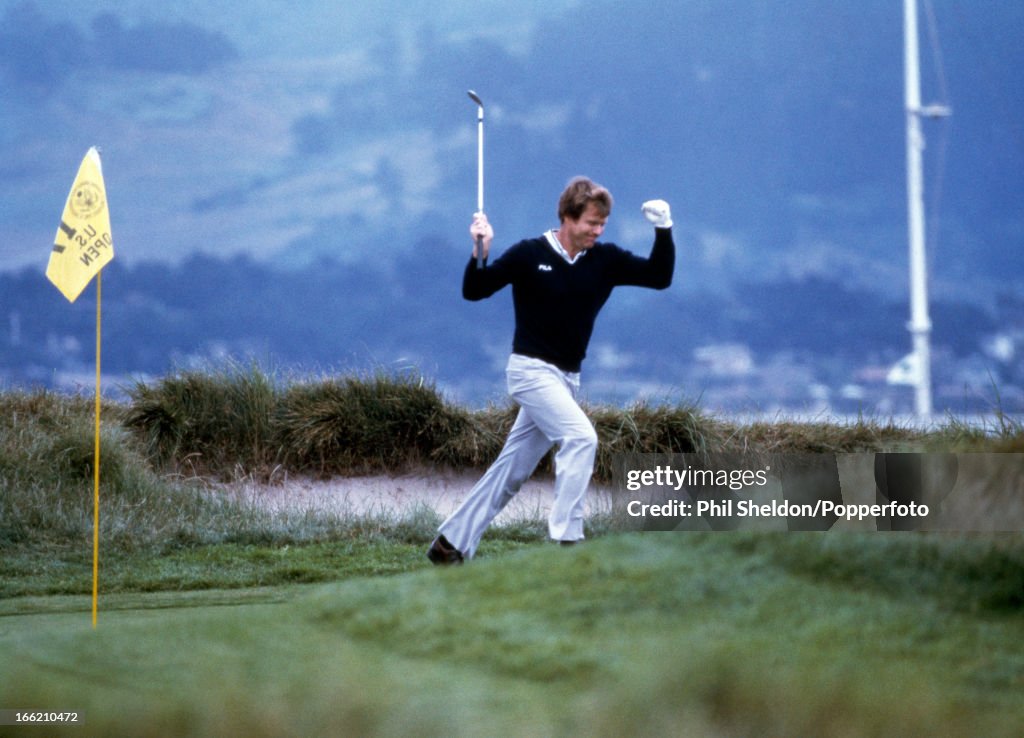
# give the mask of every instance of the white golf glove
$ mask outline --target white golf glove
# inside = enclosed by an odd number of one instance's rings
[[[671,228],[672,224],[671,213],[669,204],[663,200],[651,200],[644,203],[641,208],[643,213],[647,220],[653,224],[656,228]]]

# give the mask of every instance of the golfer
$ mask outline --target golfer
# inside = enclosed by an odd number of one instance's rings
[[[571,180],[558,201],[559,229],[516,243],[491,264],[486,262],[494,232],[483,212],[476,213],[469,230],[474,242],[473,256],[463,274],[463,296],[470,301],[485,299],[511,283],[515,317],[513,350],[506,369],[508,392],[521,409],[500,454],[457,510],[442,524],[427,554],[434,564],[456,564],[473,557],[486,527],[517,493],[552,445],[558,446],[555,458],[555,496],[548,522],[549,538],[568,544],[583,540],[584,499],[593,469],[598,440],[594,428],[577,402],[581,367],[598,313],[615,286],[630,285],[664,289],[671,285],[675,256],[669,204],[659,199],[643,204],[642,212],[655,227],[654,243],[649,258],[641,258],[610,243],[598,242],[613,207],[610,192],[585,177]],[[480,269],[476,262],[478,243],[483,250],[484,264]]]

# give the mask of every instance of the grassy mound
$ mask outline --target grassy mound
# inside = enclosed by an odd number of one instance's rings
[[[612,735],[1016,736],[1024,717],[1019,691],[1024,674],[1024,621],[1019,610],[991,600],[993,582],[958,561],[984,559],[990,543],[907,536],[885,551],[886,572],[879,572],[877,537],[854,534],[808,535],[618,534],[569,550],[547,545],[453,570],[422,569],[399,577],[362,579],[303,590],[124,597],[91,633],[84,613],[5,617],[0,648],[12,657],[0,661],[0,702],[11,705],[47,705],[83,711],[89,733],[112,735],[257,736],[328,735]],[[1023,552],[1017,543],[1004,561],[1019,580]],[[818,576],[840,558],[845,572],[834,579]]]

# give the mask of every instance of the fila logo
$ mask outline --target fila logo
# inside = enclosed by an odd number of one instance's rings
[[[547,264],[539,264],[538,266],[538,270],[542,271],[549,272],[553,271],[553,267]]]

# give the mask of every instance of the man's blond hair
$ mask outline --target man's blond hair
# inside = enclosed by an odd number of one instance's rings
[[[607,218],[611,212],[613,201],[611,194],[607,189],[586,177],[580,176],[573,178],[568,184],[560,197],[558,207],[558,216],[560,221],[567,219],[578,220],[586,209],[588,204],[593,203],[603,217]]]

